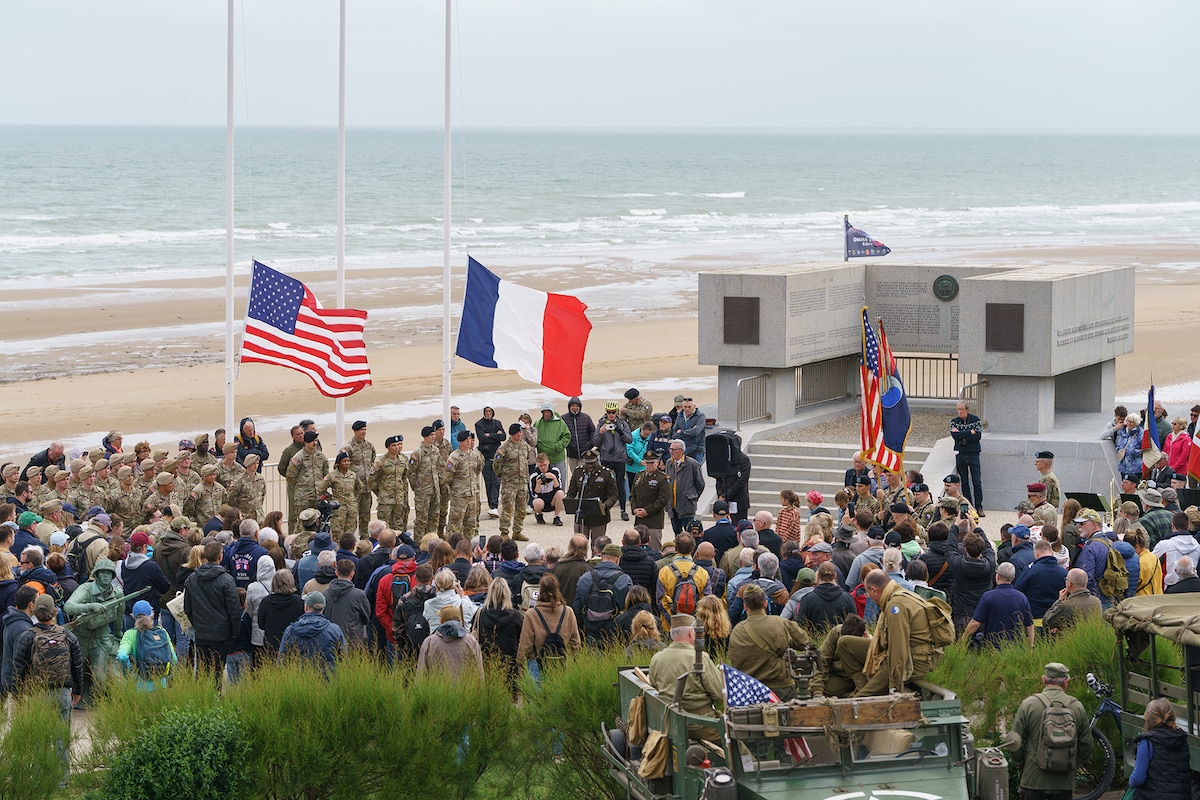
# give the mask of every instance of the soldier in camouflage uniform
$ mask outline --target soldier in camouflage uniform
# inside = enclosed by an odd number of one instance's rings
[[[195,441],[196,449],[192,459],[192,468],[199,471],[207,464],[216,464],[220,459],[220,454],[214,453],[209,447],[209,435],[205,432],[196,437]]]
[[[631,431],[639,429],[646,422],[654,423],[651,403],[643,398],[637,388],[631,388],[623,394],[627,401],[620,410],[620,418],[626,421]]]
[[[152,459],[147,458],[142,460],[136,467],[135,485],[143,494],[143,498],[155,490],[155,479],[157,475],[155,463]]]
[[[851,503],[855,513],[862,510],[869,510],[876,519],[880,509],[880,502],[870,494],[870,478],[865,475],[859,475],[855,480],[855,495],[851,497]]]
[[[192,469],[192,456],[190,450],[181,450],[176,459],[176,480],[177,486],[185,487],[188,492],[200,485],[202,479],[199,473]],[[193,443],[189,440],[184,440],[179,444],[194,447]]]
[[[155,490],[147,495],[143,501],[142,508],[143,514],[170,505],[178,505],[181,510],[188,498],[186,492],[181,492],[176,488],[174,476],[168,472],[160,472],[155,479]]]
[[[20,466],[14,463],[9,463],[4,465],[0,473],[3,477],[3,482],[0,486],[1,500],[5,497],[16,497],[16,484],[19,482],[21,469]]]
[[[69,471],[60,469],[52,475],[51,489],[47,496],[46,501],[55,500],[62,504],[71,502],[68,489],[70,476]],[[68,519],[67,524],[74,524],[76,521],[74,516],[64,512],[64,518]],[[81,515],[87,510],[85,509],[78,509]]]
[[[277,468],[281,476],[286,478],[287,469],[292,457],[304,447],[303,437],[304,431],[303,426],[297,425],[289,429],[292,440],[282,453]],[[289,482],[286,487],[287,505],[287,517],[290,534],[298,533],[300,529],[298,517],[299,512],[295,505],[295,494],[293,485]],[[266,465],[261,465],[264,470]]]
[[[445,440],[445,427],[443,421],[439,419],[433,422],[434,434],[434,444],[437,448],[439,455],[439,467],[437,471],[439,488],[439,499],[437,525],[438,535],[444,538],[450,497],[449,483],[449,476],[445,469],[448,458],[452,450],[450,443]]]
[[[31,508],[38,507],[48,499],[49,492],[49,488],[43,481],[42,467],[31,467],[26,470],[27,480],[33,493],[32,503]]]
[[[222,485],[216,482],[217,472],[217,465],[208,465],[201,470],[201,483],[188,491],[188,497],[183,509],[185,515],[203,525],[219,514],[220,509],[226,505],[227,490]]]
[[[108,495],[105,507],[110,515],[114,515],[122,521],[125,530],[131,531],[145,519],[142,511],[145,495],[139,489],[134,486],[133,471],[130,466],[123,466],[117,471],[118,485],[118,490]]]
[[[260,460],[257,454],[250,454],[245,457],[243,473],[236,478],[226,498],[226,502],[240,510],[245,518],[261,521],[265,516],[264,507],[266,488],[265,480],[259,471]]]
[[[353,436],[344,448],[350,455],[350,468],[358,477],[362,488],[357,501],[357,511],[361,539],[366,537],[366,525],[370,518],[372,498],[369,482],[370,474],[376,458],[376,447],[366,439],[367,425],[366,421],[358,420],[352,424]]]
[[[431,531],[436,531],[437,525],[436,515],[440,506],[440,486],[439,479],[442,468],[440,452],[434,442],[434,428],[426,425],[422,430],[422,444],[410,455],[408,465],[408,477],[414,496],[415,519],[413,529],[414,538],[419,541],[423,536]]]
[[[103,491],[95,486],[96,478],[94,469],[89,465],[80,469],[80,485],[71,492],[70,501],[82,512],[94,506],[103,506],[106,498]]]
[[[386,451],[377,458],[369,479],[370,487],[377,497],[377,515],[390,529],[400,532],[408,530],[409,501],[408,459],[402,453],[403,435],[394,435],[385,440]]]
[[[317,486],[329,471],[329,461],[317,446],[318,435],[314,430],[304,434],[304,447],[290,459],[287,474],[287,482],[295,488],[295,501],[298,513],[307,508],[315,508],[321,493]]]
[[[236,461],[237,444],[232,442],[225,445],[221,459],[216,465],[217,469],[216,480],[227,489],[231,488],[236,478],[244,472],[244,467]]]
[[[119,481],[113,473],[112,462],[106,458],[100,458],[94,466],[96,479],[96,487],[102,491],[107,496],[114,494],[119,488]]]
[[[447,529],[449,534],[460,533],[471,540],[478,534],[479,503],[479,486],[484,460],[481,454],[475,448],[475,434],[463,429],[457,435],[458,446],[448,459],[445,469],[450,478],[450,499]]]
[[[523,532],[525,511],[528,500],[528,464],[534,449],[523,439],[523,429],[520,423],[513,423],[509,428],[509,438],[499,446],[493,461],[493,469],[500,481],[500,491],[501,511],[499,523],[501,537],[508,538],[511,525],[513,540],[528,541]]]
[[[317,487],[319,495],[331,489],[332,499],[340,505],[332,514],[330,520],[330,531],[335,542],[341,534],[348,531],[354,532],[359,529],[358,506],[358,498],[361,492],[362,486],[358,476],[351,469],[351,455],[343,450],[335,456],[334,469],[321,480]]]
[[[881,522],[885,530],[890,530],[895,524],[891,516],[890,508],[894,505],[903,504],[911,506],[913,496],[904,484],[902,473],[884,470],[886,481],[881,484],[876,493],[876,497],[880,502],[880,511],[876,519]]]

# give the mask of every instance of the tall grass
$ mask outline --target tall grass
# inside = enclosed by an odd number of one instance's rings
[[[59,748],[69,746],[70,725],[62,719],[58,703],[49,699],[45,693],[34,691],[14,697],[11,714],[7,718],[4,735],[0,745],[0,800],[33,800],[51,797],[67,775],[67,765],[61,757]]]

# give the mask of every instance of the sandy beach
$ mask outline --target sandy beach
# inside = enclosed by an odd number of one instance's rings
[[[112,283],[78,280],[65,285],[16,285],[0,302],[8,333],[0,357],[0,408],[0,459],[22,459],[57,437],[73,448],[96,446],[104,432],[118,427],[130,442],[148,438],[156,447],[221,426],[224,413],[223,280],[215,276]],[[716,402],[716,367],[697,364],[696,272],[764,263],[727,254],[665,257],[660,261],[596,259],[553,270],[533,260],[524,268],[507,266],[503,276],[548,290],[577,293],[587,301],[594,326],[584,372],[586,410],[597,414],[603,401],[637,385],[657,408],[668,409],[676,392],[684,391],[702,404]],[[1200,309],[1200,246],[1140,243],[978,250],[961,259],[933,249],[909,255],[908,261],[1013,264],[1054,263],[1137,264],[1136,351],[1118,361],[1118,396],[1143,393],[1152,375],[1171,412],[1200,398],[1172,396],[1171,386],[1200,380],[1189,335]],[[360,417],[370,420],[373,439],[400,432],[411,442],[422,424],[441,414],[440,268],[402,270],[356,269],[348,273],[346,304],[369,311],[367,342],[375,384],[346,401],[346,423]],[[319,395],[305,376],[280,368],[255,364],[241,366],[236,381],[235,417],[254,416],[274,453],[284,449],[289,426],[303,416],[313,417],[332,440],[333,402]],[[452,379],[453,397],[470,423],[486,402],[506,421],[549,400],[563,407],[566,400],[507,371],[486,370],[456,359]],[[332,270],[301,276],[329,306],[333,302]],[[238,283],[236,321],[240,324],[245,298],[244,277]],[[456,306],[461,296],[461,269],[452,288]],[[789,263],[786,255],[776,254],[770,263]]]

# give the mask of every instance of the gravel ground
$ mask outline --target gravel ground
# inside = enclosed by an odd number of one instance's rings
[[[770,440],[783,441],[829,443],[856,445],[860,440],[861,417],[858,413],[773,436]],[[931,447],[936,441],[949,435],[949,422],[953,414],[944,412],[916,411],[912,413],[912,426],[906,443],[919,447]]]

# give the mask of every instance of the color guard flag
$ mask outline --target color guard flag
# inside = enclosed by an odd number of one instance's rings
[[[1194,479],[1200,480],[1200,424],[1197,424],[1190,444],[1187,471],[1188,476]]]
[[[726,706],[731,707],[745,706],[761,703],[779,703],[779,698],[770,688],[756,678],[727,665],[723,665],[726,699]],[[803,737],[794,737],[784,740],[785,751],[797,762],[806,761],[812,758],[812,751]]]
[[[885,256],[891,252],[889,248],[863,231],[854,227],[849,223],[848,215],[844,217],[845,237],[845,254],[847,258]]]
[[[466,287],[456,347],[456,355],[483,367],[515,370],[521,377],[567,396],[581,395],[583,363],[591,325],[586,315],[587,306],[574,296],[542,292],[501,279],[473,258],[469,257]]]
[[[865,460],[894,472],[902,472],[904,446],[912,424],[905,390],[900,378],[894,357],[887,342],[886,335],[880,321],[880,337],[878,341],[868,319],[868,309],[865,305],[862,309],[863,351],[861,367],[862,396],[861,448]]]
[[[1146,413],[1144,418],[1145,430],[1143,440],[1143,450],[1148,445],[1152,445],[1157,450],[1161,449],[1162,442],[1159,440],[1158,433],[1157,420],[1155,414],[1155,396],[1153,383],[1149,389]]]
[[[256,261],[253,266],[249,303],[242,342],[241,361],[280,365],[307,374],[322,394],[334,398],[348,396],[371,384],[371,374],[367,361],[364,338],[366,311],[351,309],[324,309],[305,284]]]

